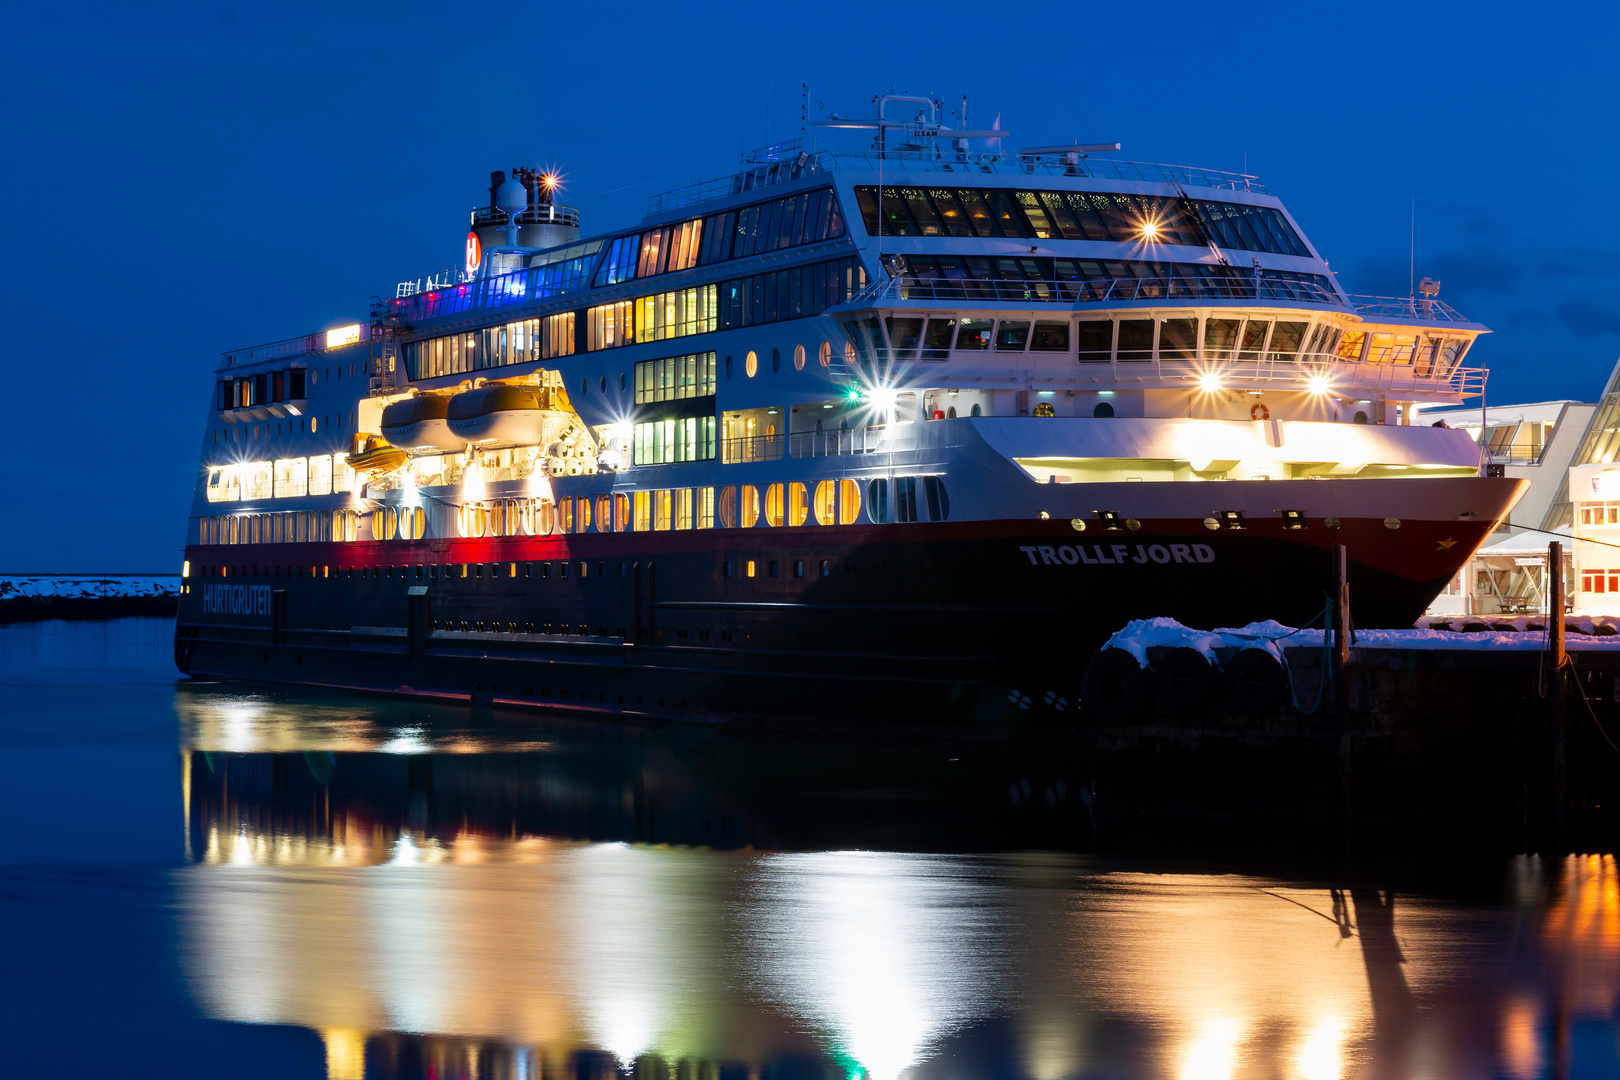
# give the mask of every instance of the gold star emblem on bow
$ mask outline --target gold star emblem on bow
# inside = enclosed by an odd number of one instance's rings
[[[1443,540],[1438,541],[1437,547],[1437,551],[1447,551],[1458,542],[1453,538],[1448,538]]]

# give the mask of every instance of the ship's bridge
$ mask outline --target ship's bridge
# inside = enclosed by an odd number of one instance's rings
[[[912,277],[901,271],[832,311],[850,336],[845,363],[877,379],[959,391],[1006,392],[1050,398],[1057,415],[1242,416],[1278,413],[1292,419],[1411,423],[1415,405],[1458,402],[1482,392],[1487,372],[1461,363],[1475,338],[1487,330],[1436,299],[1353,297],[1347,302],[1311,283],[1240,273],[1204,281],[1183,278],[1012,282],[959,281]]]

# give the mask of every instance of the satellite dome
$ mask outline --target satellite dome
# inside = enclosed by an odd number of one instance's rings
[[[514,178],[502,183],[497,192],[496,203],[497,207],[508,214],[514,214],[520,212],[528,206],[528,193],[520,180]]]

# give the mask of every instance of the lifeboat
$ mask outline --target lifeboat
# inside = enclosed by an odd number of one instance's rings
[[[349,467],[358,473],[374,472],[382,474],[394,471],[404,465],[409,457],[406,451],[391,445],[386,439],[377,435],[356,435],[356,450],[347,455],[345,460]]]
[[[450,397],[447,413],[447,427],[453,435],[480,448],[546,445],[555,441],[575,423],[575,416],[570,412],[548,407],[553,395],[548,388],[500,383],[489,383]]]
[[[445,394],[420,394],[388,405],[383,410],[380,428],[382,434],[390,444],[408,451],[436,451],[459,452],[465,449],[467,442],[452,433],[447,420],[451,397]]]

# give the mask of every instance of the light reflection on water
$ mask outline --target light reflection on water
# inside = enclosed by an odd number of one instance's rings
[[[174,844],[187,854],[172,880],[182,974],[192,1002],[207,1017],[242,1025],[289,1025],[320,1034],[327,1076],[679,1080],[1080,1080],[1097,1076],[1192,1080],[1620,1076],[1620,880],[1613,857],[1513,860],[1501,888],[1456,897],[1404,890],[1391,881],[1339,881],[1123,867],[1081,854],[1080,808],[1044,800],[1009,801],[1009,789],[1078,790],[1068,762],[1045,751],[1032,761],[994,748],[945,751],[741,739],[690,730],[619,730],[413,704],[182,682],[171,705],[180,745]],[[108,655],[134,655],[111,638]]]

